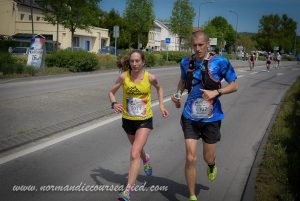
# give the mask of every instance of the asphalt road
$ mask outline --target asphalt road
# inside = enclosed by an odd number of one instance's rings
[[[59,136],[53,136],[19,150],[0,156],[0,194],[1,200],[9,201],[18,200],[44,201],[57,200],[71,200],[106,201],[115,200],[118,192],[102,191],[92,192],[88,191],[78,192],[42,192],[39,188],[50,185],[61,186],[71,185],[83,187],[89,185],[115,185],[125,184],[128,170],[130,145],[121,127],[120,116],[114,115],[100,120],[85,127],[64,132]],[[206,176],[206,166],[202,160],[202,145],[199,141],[197,187],[199,200],[221,201],[239,201],[241,196],[260,142],[263,137],[273,115],[284,94],[300,73],[300,67],[294,63],[284,63],[280,70],[265,71],[265,67],[257,67],[251,72],[246,69],[237,69],[239,91],[222,97],[223,110],[225,114],[225,119],[222,123],[222,139],[218,145],[217,154],[218,176],[216,181],[210,183]],[[146,146],[146,151],[150,153],[155,174],[151,177],[146,177],[141,169],[137,184],[149,186],[167,186],[168,191],[146,192],[133,192],[132,201],[144,200],[142,201],[165,200],[176,201],[187,200],[188,195],[184,177],[184,169],[185,153],[183,137],[179,122],[181,111],[175,108],[167,99],[166,104],[171,114],[168,120],[163,119],[159,114],[157,106],[154,106],[154,128]],[[91,96],[85,97],[87,83],[92,82],[98,86],[94,88],[96,99],[100,102],[99,107],[105,104],[101,100],[107,98],[107,94],[99,93],[99,87],[107,92],[106,84],[111,85],[116,74],[109,73],[99,77],[95,75],[98,80],[92,80],[87,77],[85,82],[81,81],[83,101],[71,96],[70,90],[79,90],[73,85],[63,85],[61,91],[52,93],[61,93],[66,90],[76,104],[84,104]],[[167,91],[173,90],[178,77],[178,69],[167,70],[159,69],[154,71],[162,81]],[[35,189],[30,192],[13,192],[14,185],[32,185]],[[17,101],[26,97],[32,97],[29,93],[19,96],[21,92],[17,93],[11,92],[10,97],[16,96]],[[4,101],[13,102],[13,97],[9,100],[1,97],[1,108]],[[19,84],[23,82],[12,82],[11,86]],[[32,95],[40,93],[33,89]],[[52,86],[44,85],[50,88],[42,90],[50,90]],[[60,113],[54,117],[62,118]],[[39,83],[47,81],[41,80],[35,82]],[[45,96],[41,91],[41,95],[35,97]],[[51,100],[46,103],[51,105]]]

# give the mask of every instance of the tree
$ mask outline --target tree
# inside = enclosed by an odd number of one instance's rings
[[[77,29],[83,29],[88,31],[90,27],[96,23],[99,16],[99,10],[97,4],[102,0],[43,0],[41,2],[45,16],[45,20],[51,23],[58,23],[62,24],[65,28],[69,29],[71,33],[71,40],[73,40],[74,34]],[[73,43],[71,41],[71,47],[73,47]]]
[[[119,39],[118,37],[117,47],[120,48],[125,48],[123,49],[129,48],[130,40],[130,34],[128,33],[125,21],[119,14],[116,10],[112,9],[109,13],[103,13],[102,16],[99,21],[99,25],[98,26],[109,29],[110,30],[109,34],[111,39],[113,38],[113,27],[116,25],[118,25],[120,30]]]
[[[39,5],[41,6],[43,11],[45,15],[45,17],[44,19],[54,25],[56,24],[57,26],[56,38],[56,42],[55,49],[58,49],[59,33],[59,25],[61,21],[61,18],[64,12],[65,8],[62,0],[43,0],[42,1],[38,1]]]
[[[189,0],[176,0],[173,7],[171,19],[171,31],[179,36],[179,50],[181,50],[181,44],[183,39],[189,40],[191,36],[192,32],[193,26],[192,27],[193,20],[196,14]]]
[[[257,45],[258,49],[269,51],[273,51],[273,48],[278,45],[280,50],[284,50],[285,52],[289,52],[293,51],[294,47],[294,44],[296,36],[297,23],[286,15],[282,15],[281,17],[278,15],[269,15],[267,16],[263,16],[260,20],[259,31],[256,37]]]
[[[226,41],[226,45],[225,48],[227,51],[231,49],[234,46],[236,38],[236,34],[233,28],[227,21],[224,17],[218,16],[214,18],[211,21],[207,22],[203,29],[208,34],[210,38],[217,38],[218,40],[218,42],[217,46],[219,49],[223,49],[223,45]]]
[[[153,6],[152,0],[127,0],[126,4],[125,15],[125,21],[130,38],[131,42],[130,46],[134,46],[138,48],[141,43],[144,48],[147,44],[148,40],[148,34],[150,30],[153,26],[154,17]]]
[[[281,49],[288,52],[293,52],[294,50],[294,45],[296,38],[296,36],[297,22],[290,18],[285,14],[283,15],[282,15],[280,23],[280,38],[279,45],[280,49]]]
[[[239,46],[243,46],[245,51],[249,51],[257,49],[256,48],[256,42],[254,38],[253,37],[254,34],[244,33],[240,33],[238,38],[237,43]]]

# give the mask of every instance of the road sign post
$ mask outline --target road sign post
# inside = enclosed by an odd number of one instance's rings
[[[117,55],[116,51],[117,53],[117,39],[119,36],[119,26],[117,25],[116,24],[113,28],[113,36],[115,39],[115,56],[117,56],[116,53]]]
[[[166,60],[168,61],[168,47],[171,42],[171,38],[165,38],[165,42],[167,49],[167,56]]]

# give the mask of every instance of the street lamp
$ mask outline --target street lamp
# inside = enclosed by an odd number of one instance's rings
[[[200,9],[201,3],[199,3],[198,16],[198,29],[200,28],[200,24],[199,26],[200,20]],[[217,1],[214,0],[210,0],[212,1],[207,1],[202,3],[202,5],[210,3],[214,3]]]
[[[237,18],[236,23],[236,36],[235,47],[235,51],[237,55],[237,48],[236,44],[238,35],[238,13],[233,10],[230,10],[228,11],[236,15]]]

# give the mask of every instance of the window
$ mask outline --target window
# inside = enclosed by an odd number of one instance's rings
[[[89,51],[90,51],[90,41],[86,41],[86,50]]]
[[[38,15],[36,18],[36,21],[40,21],[40,17]]]
[[[26,14],[20,14],[20,19],[23,20],[25,15]]]
[[[31,21],[32,20],[32,16],[30,14],[29,16],[29,20]]]
[[[79,47],[79,37],[73,37],[73,47]]]

